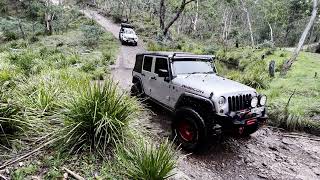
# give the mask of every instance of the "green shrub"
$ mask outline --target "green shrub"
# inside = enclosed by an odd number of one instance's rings
[[[56,108],[58,105],[57,101],[58,101],[61,89],[60,88],[59,81],[51,76],[37,76],[27,79],[27,81],[23,81],[17,85],[15,93],[16,95],[17,101],[21,102],[23,105],[31,109],[34,109],[43,113],[45,113]]]
[[[96,63],[93,61],[89,61],[85,62],[83,65],[82,63],[81,69],[82,71],[87,72],[91,72],[95,70],[96,68]]]
[[[268,88],[270,80],[268,74],[264,72],[263,72],[259,74],[255,73],[253,73],[245,74],[245,75],[241,81],[243,83],[247,85],[256,89],[264,89]]]
[[[99,27],[95,25],[83,25],[81,28],[81,30],[84,36],[84,38],[82,42],[85,46],[92,47],[96,46],[98,43],[102,34],[103,34],[103,30]]]
[[[308,119],[305,117],[298,115],[293,114],[288,112],[288,107],[281,106],[277,105],[274,105],[269,108],[270,110],[268,114],[269,114],[269,120],[270,118],[269,124],[273,126],[278,127],[285,129],[289,131],[304,131],[312,134],[319,135],[320,135],[320,122]]]
[[[119,148],[116,155],[120,165],[124,171],[124,175],[128,177],[128,179],[145,180],[147,179],[152,180],[160,180],[167,179],[171,176],[172,171],[175,167],[176,163],[176,154],[172,147],[172,145],[168,140],[158,146],[154,144],[147,144],[144,142],[140,142],[130,145],[124,145]]]
[[[79,89],[79,92],[65,105],[63,114],[65,125],[60,135],[61,139],[60,143],[64,148],[70,152],[77,152],[85,147],[89,147],[103,155],[111,148],[117,145],[117,143],[125,138],[125,133],[128,128],[128,123],[138,115],[139,109],[137,102],[125,93],[120,91],[117,86],[110,79],[102,83],[85,84],[83,88]]]
[[[269,85],[270,79],[266,69],[267,66],[265,61],[259,60],[258,61],[254,61],[249,64],[245,69],[243,72],[239,71],[232,71],[226,76],[229,78],[235,80],[252,87],[255,88],[259,88],[264,89],[268,87]]]
[[[257,45],[257,48],[261,49],[266,48],[273,48],[274,47],[274,43],[270,41],[265,40],[263,43]]]
[[[0,144],[5,145],[11,145],[10,141],[15,139],[23,134],[29,129],[33,126],[31,124],[28,120],[28,118],[24,117],[23,113],[23,109],[16,104],[12,102],[8,102],[3,96],[3,94],[1,94],[0,105]]]
[[[39,58],[38,54],[30,50],[26,50],[28,51],[16,52],[10,53],[8,58],[9,58],[10,63],[14,64],[16,66],[21,69],[24,73],[26,75],[32,74],[32,69],[35,64],[35,59]]]

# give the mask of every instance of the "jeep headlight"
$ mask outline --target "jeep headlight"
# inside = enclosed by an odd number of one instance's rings
[[[133,39],[136,41],[138,41],[138,38],[136,37]]]
[[[268,98],[264,95],[261,95],[260,97],[259,104],[262,106],[266,105],[267,99]]]
[[[251,107],[253,108],[257,107],[259,99],[258,101],[258,99],[255,95],[253,98],[252,96],[251,103]]]
[[[226,98],[222,96],[221,96],[218,101],[219,105],[224,105],[226,102]]]

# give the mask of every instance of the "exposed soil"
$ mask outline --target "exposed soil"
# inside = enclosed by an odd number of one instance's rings
[[[320,139],[306,134],[291,134],[269,127],[264,127],[250,137],[245,139],[231,138],[231,137],[214,142],[209,150],[201,154],[188,154],[182,151],[181,153],[177,169],[178,169],[175,179],[287,179],[320,179]],[[116,65],[112,67],[112,74],[114,79],[119,82],[120,86],[125,89],[129,89],[131,82],[131,75],[136,53],[144,51],[143,44],[141,43],[136,47],[126,46],[122,46],[120,50]],[[148,130],[150,135],[156,140],[162,139],[170,136],[170,114],[164,111],[159,107],[154,105],[149,108],[155,113],[151,113],[150,119],[141,120],[141,126]],[[113,33],[117,38],[120,27],[96,12],[91,10],[85,10],[84,13],[95,20],[108,31]]]

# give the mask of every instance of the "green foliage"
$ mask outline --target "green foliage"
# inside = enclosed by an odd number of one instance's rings
[[[5,145],[11,145],[10,141],[20,136],[32,127],[32,125],[28,118],[24,116],[23,111],[23,109],[13,102],[8,102],[4,96],[3,98],[3,93],[1,94],[0,107],[0,144]]]
[[[125,138],[125,133],[127,130],[129,121],[135,118],[139,111],[139,107],[136,101],[123,92],[119,91],[118,87],[111,80],[107,80],[102,83],[86,84],[85,83],[83,88],[79,89],[79,93],[74,96],[70,102],[65,105],[63,114],[65,121],[65,126],[61,134],[62,141],[60,142],[62,146],[69,150],[71,152],[77,152],[86,146],[91,148],[103,155],[114,146]]]
[[[82,32],[84,36],[84,38],[82,42],[85,45],[89,47],[93,47],[96,46],[100,39],[100,37],[103,33],[103,31],[100,27],[93,25],[83,25],[81,28]]]
[[[175,151],[172,147],[173,145],[167,140],[159,145],[151,144],[146,144],[143,142],[139,142],[134,144],[128,145],[123,145],[118,148],[116,156],[122,169],[124,170],[124,174],[130,179],[143,180],[147,179],[158,180],[168,179],[172,175],[172,171],[175,167],[176,163],[176,155]]]
[[[10,53],[10,54],[8,58],[10,62],[11,63],[18,67],[21,71],[23,71],[25,75],[29,75],[32,74],[32,70],[35,64],[35,59],[39,58],[38,54],[35,53],[29,50],[29,51],[16,52]]]
[[[319,135],[320,135],[320,122],[308,119],[307,118],[300,115],[297,115],[289,113],[288,107],[285,107],[277,105],[276,106],[272,106],[270,107],[271,111],[269,113],[270,121],[270,125],[277,127],[278,127],[291,131],[304,131],[312,134]]]
[[[21,180],[26,179],[27,176],[29,175],[29,176],[34,174],[38,169],[39,168],[35,165],[29,164],[31,165],[29,165],[25,167],[21,167],[15,170],[12,175],[11,178],[15,180]]]

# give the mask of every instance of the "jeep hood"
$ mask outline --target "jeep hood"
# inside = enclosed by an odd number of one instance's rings
[[[134,34],[124,34],[122,35],[126,38],[136,38],[138,37]]]
[[[182,87],[183,88],[185,88],[188,92],[192,92],[203,96],[209,97],[212,92],[215,97],[225,96],[228,97],[226,96],[242,93],[248,93],[252,94],[256,92],[255,89],[245,85],[225,78],[218,76],[215,74],[194,74],[190,75],[179,75],[175,78],[173,79],[173,83]]]

